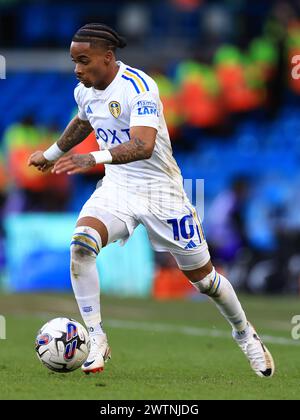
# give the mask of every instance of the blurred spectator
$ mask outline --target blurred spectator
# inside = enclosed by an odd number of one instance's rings
[[[57,132],[50,128],[41,127],[34,124],[33,116],[27,116],[20,122],[7,127],[3,137],[3,148],[7,173],[9,178],[9,194],[7,204],[9,211],[57,211],[65,209],[68,198],[69,190],[69,178],[64,174],[59,176],[49,173],[45,174],[27,165],[27,161],[30,154],[37,150],[44,150],[54,143],[58,136]]]
[[[134,3],[127,3],[121,10],[118,16],[118,27],[121,33],[127,38],[129,42],[134,41],[137,43],[142,43],[144,40],[150,29],[150,20],[149,11],[146,5]]]
[[[243,55],[236,47],[224,45],[218,49],[214,58],[217,76],[222,89],[225,107],[227,108],[229,112],[243,112],[255,109],[263,105],[265,97],[265,87],[261,78],[258,67],[253,63],[251,61],[250,57]]]
[[[178,96],[178,92],[175,84],[172,79],[162,74],[156,73],[152,73],[151,75],[155,80],[158,86],[160,94],[160,97],[164,107],[164,115],[167,125],[170,137],[173,140],[177,138],[178,134],[179,127],[183,120],[182,110],[180,108],[180,102]]]
[[[231,37],[235,29],[233,17],[230,11],[226,5],[222,4],[213,4],[206,7],[201,21],[201,25],[203,33],[203,35],[208,43],[210,43],[212,47],[216,45],[221,42],[227,42]]]
[[[244,210],[248,198],[249,182],[246,178],[240,177],[233,181],[230,188],[221,192],[213,201],[211,205],[206,219],[207,225],[207,233],[211,247],[212,254],[217,261],[230,262],[234,262],[240,250],[249,245],[246,233],[245,224],[245,217]]]
[[[212,69],[208,66],[202,65],[192,61],[183,61],[178,65],[176,75],[177,82],[180,87],[179,99],[180,103],[185,105],[181,109],[181,113],[186,123],[189,125],[200,128],[204,128],[216,126],[222,122],[224,117],[224,107],[222,106],[220,94],[220,87],[217,79]]]

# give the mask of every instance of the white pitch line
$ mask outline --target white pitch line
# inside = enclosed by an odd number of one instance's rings
[[[139,322],[135,321],[111,319],[104,320],[104,324],[113,328],[123,328],[133,330],[138,330],[150,332],[178,333],[183,335],[208,337],[232,339],[230,332],[227,332],[213,328],[209,329],[187,326],[178,325],[178,326],[167,324]],[[266,343],[288,346],[296,346],[300,347],[300,341],[277,336],[261,335],[262,340]],[[36,315],[47,320],[53,318],[53,313],[38,312]]]
[[[165,324],[158,324],[130,321],[116,320],[110,319],[105,321],[105,325],[114,328],[123,328],[133,330],[140,330],[150,332],[160,332],[171,333],[175,332],[180,334],[194,336],[212,337],[221,338],[227,338],[231,339],[231,335],[230,332],[226,332],[221,330],[200,328],[187,326],[177,326]],[[295,340],[282,337],[278,337],[266,335],[262,335],[261,337],[265,343],[276,344],[288,346],[300,346],[300,342]]]

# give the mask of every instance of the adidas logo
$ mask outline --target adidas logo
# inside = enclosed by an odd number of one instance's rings
[[[86,113],[90,114],[94,113],[93,112],[90,107],[89,105],[87,108],[87,109]]]
[[[185,247],[185,249],[191,249],[197,247],[197,246],[194,241],[191,240]]]

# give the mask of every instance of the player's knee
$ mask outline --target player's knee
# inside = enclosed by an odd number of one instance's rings
[[[211,295],[211,293],[214,288],[215,284],[218,285],[219,277],[219,276],[214,267],[213,267],[211,272],[204,277],[199,280],[195,279],[195,281],[191,280],[190,279],[190,283],[201,293],[204,294]]]
[[[207,283],[209,278],[214,275],[214,268],[210,259],[210,257],[208,251],[206,251],[203,257],[197,262],[199,263],[203,263],[200,268],[197,268],[193,270],[185,271],[187,270],[182,270],[183,272],[190,281],[192,283],[196,283],[200,281],[204,284]]]
[[[79,275],[82,270],[86,270],[89,265],[96,263],[96,258],[100,251],[102,242],[99,233],[94,229],[90,227],[86,226],[81,226],[76,228],[72,237],[71,246],[71,269],[72,273],[75,277]]]

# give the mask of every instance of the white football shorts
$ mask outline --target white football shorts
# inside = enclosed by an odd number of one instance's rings
[[[84,205],[77,219],[89,216],[102,221],[106,226],[108,233],[108,244],[119,240],[123,243],[127,241],[139,224],[143,224],[147,230],[148,236],[154,250],[160,252],[170,252],[174,257],[180,269],[188,271],[202,267],[209,262],[210,256],[201,221],[196,210],[191,204],[183,190],[177,187],[164,186],[158,181],[146,190],[140,190],[138,186],[129,188],[108,182],[104,179],[102,183],[94,192]]]

